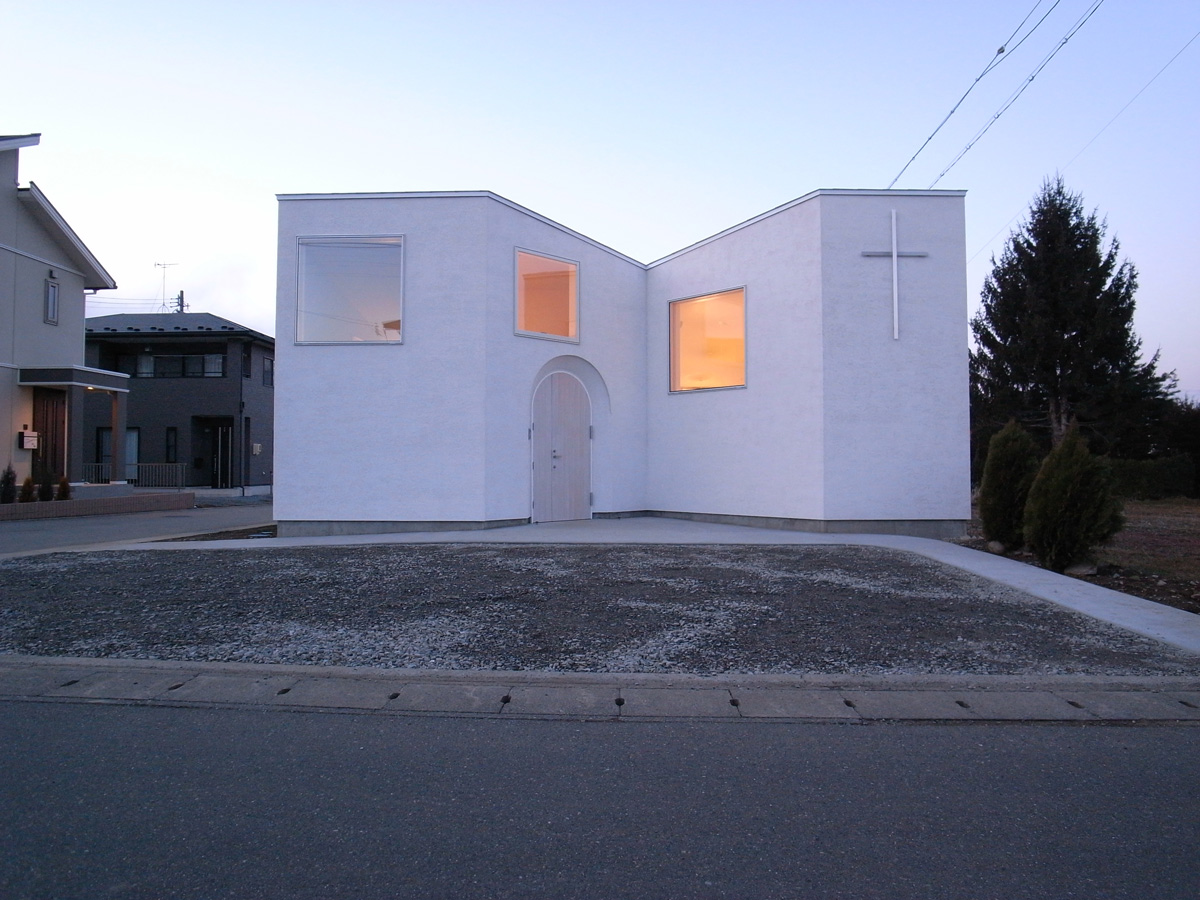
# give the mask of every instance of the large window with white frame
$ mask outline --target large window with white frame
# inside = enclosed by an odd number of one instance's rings
[[[553,257],[517,250],[517,285],[516,332],[522,335],[560,340],[578,341],[578,263]]]
[[[739,288],[731,290],[670,302],[670,390],[674,392],[745,386],[745,290]]]
[[[398,343],[402,340],[403,240],[401,236],[299,237],[299,275],[296,328],[296,340],[300,343]]]

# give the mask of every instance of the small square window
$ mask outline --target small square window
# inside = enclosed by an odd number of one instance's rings
[[[670,391],[682,391],[745,386],[745,304],[744,289],[731,290],[670,303]]]
[[[296,341],[302,343],[349,343],[368,342],[399,343],[401,339],[403,268],[403,246],[401,237],[362,237],[299,238],[299,279]]]
[[[578,340],[577,292],[578,263],[521,251],[517,251],[517,332],[529,336],[571,340]]]
[[[44,299],[44,321],[48,324],[58,325],[59,316],[59,284],[55,281],[48,280],[45,282]]]

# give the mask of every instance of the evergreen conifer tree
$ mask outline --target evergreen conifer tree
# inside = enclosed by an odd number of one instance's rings
[[[1157,372],[1158,354],[1144,362],[1140,360],[1141,343],[1132,330],[1137,274],[1131,262],[1118,260],[1119,245],[1115,238],[1105,247],[1106,223],[1084,212],[1081,195],[1070,193],[1060,177],[1047,181],[1034,201],[1027,221],[1014,233],[984,284],[981,309],[971,324],[977,348],[970,356],[973,427],[980,435],[1013,417],[1049,435],[1051,447],[1059,445],[1072,421],[1076,421],[1101,452],[1135,456],[1147,454],[1155,427],[1164,419],[1175,385],[1174,374]]]

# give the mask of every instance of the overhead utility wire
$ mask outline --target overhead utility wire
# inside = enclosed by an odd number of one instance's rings
[[[890,190],[904,173],[957,110],[979,82],[1005,58],[1004,54],[1018,48],[1045,20],[1062,0],[1057,0],[1036,24],[1016,44],[1009,48],[1009,44],[1044,0],[1038,0],[1007,40],[1003,42],[993,57],[924,142],[887,186]]]
[[[1199,30],[1159,70],[1070,160],[1062,168],[1063,172],[1090,147],[1167,69],[1186,49],[1200,37]],[[999,229],[968,259],[968,263],[972,262],[977,256],[989,247],[1002,232],[1009,228],[1016,219],[1020,216],[1022,212],[1017,212]]]
[[[1188,47],[1200,37],[1200,30],[1185,43],[1186,44],[1163,65],[1160,69],[1113,117],[1086,143],[1082,149],[1063,166],[1064,170],[1068,167],[1094,143],[1158,78]]]
[[[985,125],[941,172],[928,187],[932,189],[987,132],[995,123],[1016,101],[1045,67],[1103,4],[1104,0],[1097,0],[1059,42]]]

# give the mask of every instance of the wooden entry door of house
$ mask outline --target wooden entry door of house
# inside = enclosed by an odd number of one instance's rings
[[[533,417],[531,429],[532,455],[532,498],[531,521],[538,522],[591,518],[590,468],[591,414],[589,397],[582,383],[574,376],[564,372],[553,372],[536,386],[533,401]]]
[[[66,474],[66,443],[67,409],[66,393],[61,390],[39,387],[34,387],[32,427],[38,435],[38,447],[34,452],[32,462],[35,479],[39,479],[44,475],[50,475],[56,480]]]

